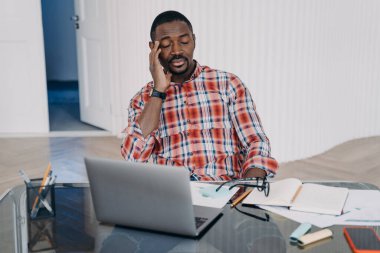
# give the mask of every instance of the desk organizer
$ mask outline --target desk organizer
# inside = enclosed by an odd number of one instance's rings
[[[38,178],[39,179],[32,179],[29,184],[26,185],[27,203],[27,210],[28,218],[32,220],[37,219],[53,217],[55,216],[55,184],[48,185],[44,186],[41,185],[42,179]]]

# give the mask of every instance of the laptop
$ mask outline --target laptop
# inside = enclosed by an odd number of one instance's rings
[[[93,203],[97,220],[104,223],[108,223],[130,227],[193,237],[197,237],[203,234],[206,229],[212,225],[221,214],[222,209],[192,205],[192,199],[191,195],[189,173],[187,169],[182,167],[165,166],[148,163],[138,163],[98,158],[91,158],[85,157],[85,164],[89,180]]]

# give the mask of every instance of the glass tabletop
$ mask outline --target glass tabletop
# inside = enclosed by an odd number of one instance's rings
[[[15,195],[13,189],[5,194],[4,198],[0,200],[0,249],[5,252],[19,252],[17,241],[16,226],[16,216],[17,218],[16,212]]]
[[[105,224],[99,223],[96,219],[92,204],[90,191],[87,184],[61,184],[56,187],[55,194],[56,216],[53,218],[31,221],[26,218],[26,197],[24,185],[13,188],[0,202],[0,244],[1,252],[31,252],[30,248],[36,252],[264,252],[345,252],[351,252],[343,235],[342,226],[329,227],[333,232],[333,238],[314,244],[306,248],[300,248],[289,243],[289,235],[298,227],[299,223],[260,209],[238,205],[240,212],[227,206],[223,209],[223,215],[209,229],[204,235],[196,239]],[[351,189],[372,189],[379,190],[376,186],[364,183],[344,182],[316,182],[327,185],[347,187]],[[50,243],[40,243],[40,242],[47,239]],[[319,230],[319,228],[313,227],[312,232]],[[374,228],[379,234],[379,226]],[[37,231],[32,236],[29,231]],[[262,218],[269,217],[268,221]],[[41,244],[30,245],[36,242]]]

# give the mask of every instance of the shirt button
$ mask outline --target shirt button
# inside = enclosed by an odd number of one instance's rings
[[[186,120],[188,121],[186,122],[190,124],[192,122],[190,120]]]

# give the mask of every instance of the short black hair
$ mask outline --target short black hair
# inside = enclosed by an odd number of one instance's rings
[[[179,12],[171,10],[167,11],[166,11],[158,15],[154,20],[151,27],[150,34],[151,40],[154,41],[155,33],[156,28],[160,25],[166,23],[168,23],[174,21],[182,21],[186,23],[191,31],[192,33],[193,31],[192,26],[190,22],[184,15]]]

